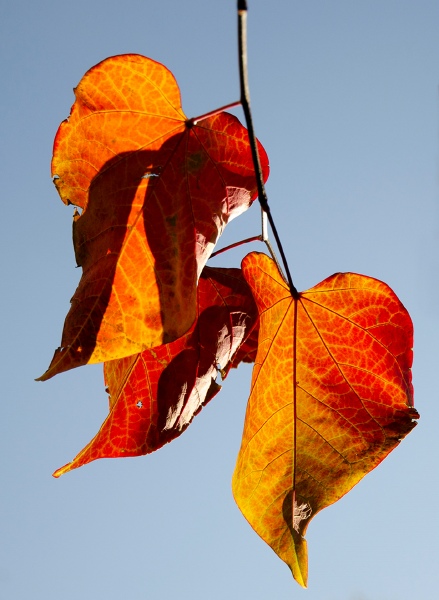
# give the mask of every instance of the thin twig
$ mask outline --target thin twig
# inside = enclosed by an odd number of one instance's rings
[[[209,258],[214,258],[214,257],[227,251],[240,246],[244,244],[253,242],[260,241],[264,242],[272,258],[280,270],[280,266],[276,256],[268,238],[264,238],[263,234],[260,235],[251,237],[234,243],[220,249],[211,254]]]
[[[244,244],[256,241],[263,241],[261,235],[257,235],[259,236],[256,236],[239,241],[222,248],[211,254],[209,258],[212,258],[220,254],[236,247],[238,247]]]
[[[268,240],[268,227],[267,214],[261,206],[261,220],[262,238],[263,242]]]
[[[241,105],[241,100],[234,102],[223,106],[215,110],[202,115],[192,119],[190,119],[190,124],[195,125],[200,121],[209,117],[211,117],[221,113],[229,109]]]
[[[268,223],[267,214],[261,206],[261,239],[265,244],[280,273],[281,273],[284,279],[285,279],[284,273],[272,246],[269,240],[268,233]]]
[[[294,298],[298,298],[298,293],[293,283],[291,275],[286,258],[270,209],[265,189],[257,144],[250,107],[250,97],[248,81],[247,56],[247,4],[246,0],[238,0],[238,33],[239,55],[240,86],[241,92],[241,103],[245,116],[256,176],[259,202],[262,209],[266,214],[272,230],[282,261],[291,294]]]

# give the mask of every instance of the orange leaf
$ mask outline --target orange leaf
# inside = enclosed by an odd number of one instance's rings
[[[381,281],[352,273],[336,274],[294,299],[272,260],[262,254],[252,253],[243,260],[243,273],[253,292],[260,316],[259,346],[254,368],[242,442],[233,479],[233,491],[237,504],[253,528],[291,568],[294,577],[304,587],[307,581],[307,550],[304,535],[311,517],[346,494],[363,476],[376,467],[414,426],[419,415],[413,407],[411,376],[413,331],[409,315],[390,288]],[[293,451],[296,438],[296,459]]]
[[[107,59],[87,72],[75,90],[76,98],[69,119],[62,123],[55,138],[52,175],[63,202],[80,207],[83,211],[74,215],[73,236],[77,264],[83,267],[83,274],[65,322],[61,344],[42,380],[77,366],[119,358],[177,339],[190,328],[196,316],[196,284],[203,267],[227,222],[248,208],[256,193],[256,184],[246,129],[231,115],[224,113],[202,120],[196,126],[187,120],[181,108],[179,89],[173,76],[163,65],[139,55],[123,55]],[[264,176],[268,177],[268,158],[260,145]]]
[[[222,387],[215,382],[220,369],[223,378],[227,376],[231,360],[257,319],[257,311],[250,291],[239,269],[217,269],[205,267],[201,276],[198,289],[199,318],[189,332],[174,342],[144,351],[139,354],[105,363],[104,370],[106,383],[110,396],[110,412],[97,435],[77,456],[73,461],[55,472],[57,476],[99,458],[137,456],[153,452],[182,433],[201,409]]]

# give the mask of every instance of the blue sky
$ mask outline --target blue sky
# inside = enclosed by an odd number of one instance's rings
[[[183,436],[153,455],[135,459],[98,461],[56,480],[50,474],[73,457],[97,431],[108,410],[100,365],[81,368],[40,384],[33,380],[44,372],[60,340],[62,324],[79,277],[71,242],[71,209],[62,204],[50,179],[51,146],[59,123],[70,113],[74,87],[88,68],[108,56],[128,52],[144,54],[167,65],[181,85],[184,112],[191,118],[239,98],[235,0],[144,0],[16,1],[2,4],[0,28],[2,94],[0,98],[2,206],[1,267],[2,361],[3,398],[1,403],[0,598],[86,600],[224,599],[391,600],[434,600],[438,587],[439,521],[435,508],[439,491],[437,462],[439,297],[438,145],[439,5],[435,0],[341,1],[249,0],[249,50],[251,95],[256,131],[270,157],[269,199],[298,289],[305,290],[336,271],[353,271],[377,277],[391,286],[411,313],[415,327],[414,399],[421,416],[419,425],[385,461],[338,503],[319,514],[308,528],[309,589],[301,590],[285,566],[249,527],[232,500],[230,482],[240,441],[251,372],[246,366],[229,375],[221,394],[206,407]],[[259,217],[257,208],[232,223],[223,237],[224,244],[258,233]],[[220,263],[238,266],[243,249],[229,253]]]

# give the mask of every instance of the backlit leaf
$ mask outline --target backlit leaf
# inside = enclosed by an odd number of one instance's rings
[[[294,299],[272,260],[262,254],[252,253],[243,260],[243,273],[253,292],[260,316],[259,342],[241,447],[233,479],[233,492],[241,511],[255,530],[289,566],[296,580],[305,587],[307,580],[307,550],[304,535],[311,518],[347,493],[363,476],[376,467],[414,426],[419,415],[414,408],[411,375],[413,332],[409,315],[391,289],[381,281],[353,273],[335,274]],[[296,441],[296,469],[294,461],[294,437]]]
[[[249,335],[241,345],[236,353],[233,358],[231,365],[233,368],[237,368],[241,362],[248,363],[254,363],[256,358],[258,345],[258,341],[259,325],[258,321],[257,321]]]
[[[199,282],[198,293],[198,306],[199,316],[195,325],[182,337],[171,343],[143,351],[139,354],[105,363],[104,370],[106,383],[110,397],[110,412],[97,435],[77,456],[73,461],[55,472],[57,476],[99,458],[138,456],[152,452],[181,434],[200,410],[222,388],[216,381],[219,370],[225,378],[230,368],[230,362],[257,320],[257,311],[252,295],[239,269],[219,269],[205,267]]]
[[[246,130],[234,116],[224,113],[202,120],[196,125],[187,120],[181,108],[179,89],[173,76],[163,65],[139,55],[123,55],[107,59],[87,72],[75,90],[76,99],[69,118],[61,124],[55,139],[52,172],[56,186],[64,203],[73,204],[82,210],[74,215],[73,236],[76,259],[84,271],[64,326],[61,344],[42,380],[77,366],[129,356],[145,349],[175,340],[188,330],[196,317],[196,286],[199,275],[227,222],[248,208],[257,191]],[[268,160],[263,148],[259,146],[265,179],[268,175]]]

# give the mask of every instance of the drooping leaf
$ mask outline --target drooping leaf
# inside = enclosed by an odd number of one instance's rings
[[[409,315],[391,289],[381,281],[353,273],[335,274],[296,298],[292,297],[273,261],[263,254],[252,253],[243,260],[243,273],[253,292],[260,316],[259,346],[254,368],[242,442],[233,479],[233,493],[241,511],[255,530],[289,566],[296,580],[305,587],[307,580],[307,550],[304,535],[312,516],[344,495],[366,474],[378,465],[414,426],[419,415],[414,408],[411,375],[413,332]],[[294,437],[296,437],[296,460],[294,453]]]
[[[147,350],[135,355],[105,363],[104,371],[107,388],[110,395],[110,412],[97,435],[76,457],[73,461],[55,472],[57,477],[66,472],[99,458],[137,456],[153,452],[182,433],[205,404],[218,393],[221,387],[216,381],[218,372],[225,378],[231,366],[231,361],[257,321],[257,310],[251,293],[239,269],[219,269],[205,267],[200,279],[198,289],[198,319],[190,331],[174,342]]]
[[[83,211],[74,215],[73,236],[76,259],[84,271],[64,326],[61,345],[41,380],[80,365],[120,358],[176,339],[188,330],[196,317],[196,284],[203,267],[227,222],[248,208],[257,191],[246,130],[234,116],[224,113],[202,120],[196,125],[187,120],[181,108],[179,89],[173,76],[163,65],[139,55],[123,55],[107,59],[87,72],[75,90],[76,99],[69,118],[61,124],[55,139],[52,172],[56,186],[64,203],[73,204]],[[268,175],[268,160],[263,148],[259,146],[265,179]]]

